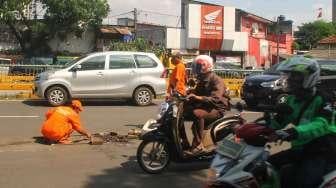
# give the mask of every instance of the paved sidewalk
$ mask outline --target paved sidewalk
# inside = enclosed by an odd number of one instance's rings
[[[32,91],[30,90],[0,90],[0,97],[3,98],[9,97],[7,98],[19,97],[21,98],[26,96],[29,97],[32,95]]]

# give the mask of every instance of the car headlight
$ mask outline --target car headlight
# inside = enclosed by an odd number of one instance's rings
[[[272,88],[273,90],[277,90],[282,88],[283,87],[282,80],[276,80],[274,81],[266,82],[262,82],[260,85],[265,88]]]
[[[52,74],[53,73],[49,73],[46,72],[38,74],[35,78],[35,81],[44,80],[48,80]]]
[[[41,76],[39,74],[35,76],[34,80],[37,81],[41,79]]]

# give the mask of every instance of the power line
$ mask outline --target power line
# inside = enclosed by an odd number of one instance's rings
[[[107,17],[113,18],[111,17],[116,17],[128,14],[133,13],[133,11],[130,11],[122,13],[109,16]]]
[[[178,15],[175,15],[163,13],[153,11],[139,10],[139,12],[145,12],[155,14],[164,16],[179,17]]]

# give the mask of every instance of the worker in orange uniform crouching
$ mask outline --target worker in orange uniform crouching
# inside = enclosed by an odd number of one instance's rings
[[[81,102],[78,100],[73,100],[69,106],[61,106],[50,109],[46,114],[46,120],[43,124],[41,131],[42,135],[47,139],[52,142],[56,142],[62,144],[70,144],[73,142],[69,138],[74,130],[83,135],[91,139],[91,134],[84,129],[81,124],[79,114],[83,109]]]

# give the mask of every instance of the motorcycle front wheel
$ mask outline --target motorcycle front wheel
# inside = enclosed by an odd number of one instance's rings
[[[170,161],[169,151],[165,142],[161,141],[142,141],[142,142],[139,146],[137,152],[137,160],[140,167],[146,172],[152,174],[157,174],[162,172],[168,165]]]

